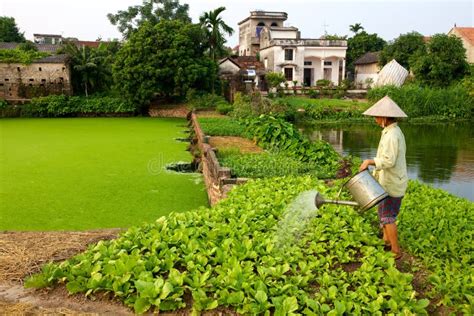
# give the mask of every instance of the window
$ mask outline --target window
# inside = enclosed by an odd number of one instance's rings
[[[293,49],[285,49],[285,60],[293,60]]]
[[[274,27],[278,26],[276,22],[274,22],[270,24],[272,25],[270,26]]]
[[[17,67],[17,71],[20,71],[20,67]]]
[[[33,79],[29,79],[30,82],[33,82],[35,80]]]
[[[332,65],[332,61],[324,61],[324,66],[331,66]]]
[[[260,22],[260,24],[259,22],[256,28],[256,37],[260,37],[260,34],[262,30],[265,25],[264,22]]]
[[[284,68],[284,74],[287,81],[293,81],[293,68]]]
[[[5,82],[8,82],[10,80],[7,78],[5,78]]]
[[[311,66],[312,65],[312,61],[304,61],[304,65],[307,66]]]
[[[266,70],[268,67],[268,58],[265,58],[264,61],[264,66]]]
[[[39,71],[42,71],[42,69],[43,68],[39,67]]]

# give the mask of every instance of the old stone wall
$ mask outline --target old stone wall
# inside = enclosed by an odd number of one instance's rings
[[[246,182],[248,179],[238,178],[231,178],[231,170],[225,167],[221,167],[217,158],[214,150],[207,142],[209,137],[205,135],[201,128],[197,119],[196,113],[192,112],[190,116],[191,124],[194,130],[196,139],[195,140],[201,154],[201,163],[202,171],[208,195],[208,199],[211,206],[215,205],[219,201],[223,198],[225,198],[227,193],[231,190],[232,186]]]
[[[29,99],[33,97],[42,96],[52,94],[64,94],[68,95],[72,94],[69,67],[63,63],[34,63],[27,65],[16,63],[0,63],[0,99],[12,100],[21,99]]]

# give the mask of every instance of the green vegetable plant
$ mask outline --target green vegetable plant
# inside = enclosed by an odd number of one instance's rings
[[[302,162],[311,164],[322,170],[327,171],[324,177],[334,177],[340,165],[341,158],[328,142],[321,141],[313,142],[303,135],[290,123],[281,118],[265,115],[261,115],[260,117],[252,119],[246,120],[247,130],[262,147],[271,151],[285,154]]]
[[[316,314],[340,315],[347,314],[426,314],[427,299],[418,300],[410,283],[412,276],[397,271],[392,255],[384,251],[382,243],[371,228],[371,224],[350,207],[330,205],[314,213],[306,228],[293,243],[280,247],[276,242],[276,238],[283,228],[279,224],[290,202],[301,192],[315,188],[327,197],[335,197],[341,181],[334,187],[327,187],[323,182],[310,177],[286,177],[251,181],[232,190],[227,198],[211,209],[202,208],[192,212],[174,213],[149,224],[131,228],[115,240],[101,241],[87,250],[66,261],[44,265],[43,272],[28,279],[26,283],[27,287],[45,287],[60,283],[65,284],[70,293],[83,293],[89,297],[101,292],[109,292],[139,313],[150,311],[174,311],[185,307],[196,314],[219,307],[245,314],[281,315]],[[346,269],[349,264],[356,264],[358,269]]]

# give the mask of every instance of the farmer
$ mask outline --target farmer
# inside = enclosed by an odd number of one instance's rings
[[[370,116],[374,116],[376,124],[383,128],[382,135],[378,146],[376,158],[364,160],[359,169],[361,171],[367,169],[370,165],[375,166],[374,176],[385,190],[389,196],[380,203],[378,207],[378,215],[381,226],[383,230],[383,239],[386,246],[390,248],[397,260],[402,256],[398,242],[396,221],[400,208],[402,199],[405,193],[408,182],[407,170],[405,157],[406,149],[405,139],[403,134],[397,123],[397,118],[403,118],[407,116],[390,97],[385,96],[362,114]]]

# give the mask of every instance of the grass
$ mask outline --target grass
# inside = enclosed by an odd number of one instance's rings
[[[164,165],[171,162],[192,160],[185,144],[174,139],[183,135],[185,121],[179,119],[124,118],[75,118],[71,119],[0,119],[0,230],[78,230],[132,226],[146,221],[150,222],[172,211],[186,211],[208,203],[201,176],[174,173],[164,170]]]

